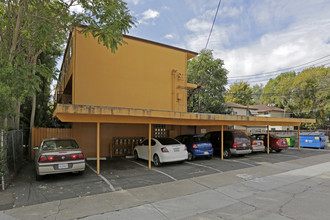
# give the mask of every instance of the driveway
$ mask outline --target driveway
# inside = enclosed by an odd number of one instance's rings
[[[98,194],[115,191],[125,190],[140,187],[164,183],[173,182],[180,180],[212,174],[226,172],[245,168],[263,165],[276,168],[280,167],[285,163],[292,160],[330,153],[330,151],[314,149],[302,149],[298,151],[292,148],[280,153],[272,153],[269,155],[262,153],[251,154],[243,157],[235,157],[221,161],[217,156],[210,160],[204,159],[197,159],[193,161],[187,161],[181,164],[177,163],[164,164],[161,168],[153,166],[151,170],[147,168],[148,164],[147,161],[122,158],[115,158],[104,161],[101,161],[101,171],[100,175],[96,175],[96,161],[87,161],[86,171],[83,175],[71,174],[73,173],[51,175],[47,176],[41,181],[36,181],[34,167],[32,162],[26,162],[20,172],[15,178],[13,182],[5,192],[0,192],[1,197],[5,195],[10,198],[6,204],[2,206],[0,205],[0,209],[7,209],[11,207],[20,207],[52,201]]]

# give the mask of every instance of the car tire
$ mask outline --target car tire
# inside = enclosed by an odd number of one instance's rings
[[[278,153],[282,151],[282,150],[283,149],[274,150]]]
[[[44,178],[43,177],[42,175],[38,175],[36,172],[36,181],[40,181]]]
[[[134,151],[134,159],[137,160],[139,159],[138,153],[135,149]]]
[[[79,170],[78,175],[83,175],[85,172],[85,170],[81,171],[80,172]]]
[[[161,165],[161,163],[158,155],[156,153],[153,157],[153,162],[156,167],[160,167]]]
[[[223,157],[227,159],[231,157],[231,154],[230,149],[225,148],[223,151]]]
[[[190,151],[188,151],[188,161],[191,161],[195,159],[195,158],[192,152]]]

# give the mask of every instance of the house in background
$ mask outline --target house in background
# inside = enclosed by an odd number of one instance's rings
[[[226,104],[231,113],[231,115],[244,116],[248,117],[251,116],[256,116],[258,113],[256,108],[251,108],[251,106],[246,106],[231,102],[226,102]],[[237,125],[231,125],[233,126],[228,126],[229,129],[246,130],[249,128],[247,126]]]
[[[291,116],[292,112],[281,109],[276,107],[263,104],[258,104],[260,105],[252,105],[249,107],[256,109],[258,114],[255,116],[261,117],[280,118],[291,118]],[[294,126],[270,126],[270,130],[282,130],[289,131],[294,130]]]
[[[263,104],[246,106],[230,102],[226,102],[227,105],[230,110],[232,115],[240,115],[249,117],[250,116],[264,117],[279,118],[290,118],[291,116],[291,112],[286,111],[282,109],[276,107],[270,106]],[[244,126],[237,125],[233,126],[230,126],[227,128],[243,130],[247,130],[248,133],[251,133],[266,132],[267,130],[265,126]],[[270,126],[270,130],[286,130],[284,131],[290,130],[294,130],[294,126]]]

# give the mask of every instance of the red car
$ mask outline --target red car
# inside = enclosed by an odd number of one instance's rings
[[[270,149],[270,151],[275,150],[273,151],[280,152],[284,149],[286,149],[288,148],[288,144],[285,138],[281,138],[275,135],[271,134],[269,135],[270,139],[269,143]],[[258,140],[263,140],[266,148],[267,150],[267,134],[253,134],[251,136]]]

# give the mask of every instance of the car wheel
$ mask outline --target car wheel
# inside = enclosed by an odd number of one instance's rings
[[[137,160],[139,159],[138,154],[136,150],[134,150],[134,159]]]
[[[194,156],[192,152],[190,151],[188,151],[188,161],[192,161],[194,158]]]
[[[274,150],[278,153],[282,151],[282,150],[283,149]]]
[[[44,178],[43,177],[42,175],[38,175],[36,172],[36,181],[40,181]]]
[[[230,149],[224,149],[223,153],[223,157],[227,159],[231,157],[231,154]]]
[[[161,165],[161,163],[159,158],[157,154],[155,154],[153,158],[153,162],[156,167],[162,166]]]
[[[84,169],[83,171],[79,171],[78,174],[79,175],[83,175],[85,171]]]

